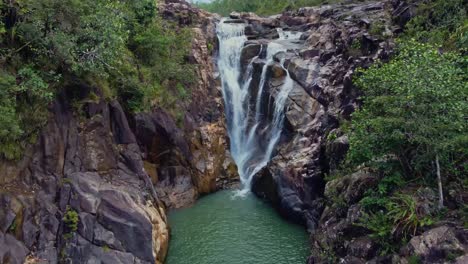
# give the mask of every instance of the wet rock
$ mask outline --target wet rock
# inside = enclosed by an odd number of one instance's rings
[[[239,19],[241,18],[241,14],[237,12],[231,12],[229,16],[231,19]]]
[[[262,44],[247,44],[242,50],[240,59],[243,69],[246,69],[247,66],[251,60],[252,59],[255,57],[260,55],[260,52],[262,48]]]
[[[311,59],[320,56],[320,50],[318,49],[307,49],[305,50],[301,50],[300,52],[300,56],[305,59]]]
[[[266,200],[269,200],[273,204],[278,205],[280,200],[278,192],[278,185],[277,181],[271,173],[265,168],[258,173],[253,177],[252,182],[252,191],[258,196]]]
[[[167,207],[174,208],[179,208],[190,205],[195,201],[198,196],[197,192],[192,181],[192,179],[188,170],[181,166],[172,166],[158,169],[158,183],[156,184],[156,188],[158,195]]]
[[[286,76],[286,72],[279,64],[275,64],[271,67],[272,77],[273,78],[281,78],[285,76]]]

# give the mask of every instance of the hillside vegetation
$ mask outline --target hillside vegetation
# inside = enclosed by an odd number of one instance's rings
[[[353,114],[351,123],[345,124],[345,130],[349,137],[350,147],[346,160],[343,165],[342,175],[364,167],[369,168],[380,176],[380,182],[376,188],[368,190],[360,203],[367,212],[361,220],[362,225],[373,232],[372,236],[382,247],[381,255],[396,252],[405,241],[441,220],[461,221],[461,225],[467,226],[468,207],[460,200],[454,201],[454,196],[466,194],[468,187],[467,177],[468,151],[468,60],[467,51],[468,43],[466,1],[460,0],[447,1],[443,0],[425,1],[417,8],[417,16],[410,21],[404,34],[400,37],[396,54],[389,62],[379,62],[367,69],[360,69],[354,81],[355,85],[363,92],[361,108]],[[426,204],[422,204],[419,197],[428,189],[433,191],[437,201],[430,210],[421,210]],[[443,199],[450,188],[451,202]]]
[[[85,100],[96,100],[100,97],[108,99],[120,99],[125,105],[128,111],[140,111],[148,109],[155,104],[168,108],[175,108],[175,99],[186,99],[185,87],[193,81],[194,73],[186,59],[191,43],[190,30],[180,29],[160,18],[157,13],[156,2],[152,0],[123,1],[115,0],[96,1],[88,0],[5,0],[0,3],[0,158],[15,159],[20,157],[25,145],[35,141],[36,135],[47,119],[48,113],[47,109],[56,96],[65,92],[78,108]],[[93,87],[93,91],[85,91],[84,87]]]
[[[226,16],[230,13],[234,11],[241,12],[253,12],[259,15],[272,15],[280,13],[286,10],[293,10],[302,7],[319,5],[325,3],[334,3],[343,1],[341,0],[273,0],[265,1],[263,0],[215,0],[210,3],[199,3],[198,6],[210,12],[217,13]]]

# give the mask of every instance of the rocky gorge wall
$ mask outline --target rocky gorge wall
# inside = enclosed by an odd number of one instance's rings
[[[283,214],[302,224],[306,224],[310,230],[315,230],[320,214],[321,206],[315,203],[323,196],[325,184],[324,175],[335,169],[346,153],[348,146],[347,139],[340,131],[339,127],[345,120],[350,120],[352,112],[359,106],[359,91],[351,84],[354,71],[361,67],[367,67],[377,60],[384,60],[388,58],[395,45],[392,37],[402,30],[401,25],[394,23],[394,17],[406,15],[397,13],[407,8],[398,1],[381,1],[356,4],[330,5],[301,9],[296,12],[287,12],[277,16],[266,18],[259,17],[253,14],[232,14],[232,18],[244,20],[247,24],[246,34],[250,40],[246,43],[241,60],[248,63],[265,46],[272,40],[278,38],[278,27],[285,31],[299,32],[303,35],[285,52],[280,52],[274,56],[275,62],[267,68],[266,96],[274,100],[282,86],[286,74],[279,64],[282,60],[295,84],[288,97],[286,107],[286,126],[281,142],[277,148],[277,155],[254,179],[253,188],[254,192],[273,201]],[[254,61],[254,80],[265,62],[261,56]],[[378,25],[379,31],[374,30]],[[327,139],[330,134],[334,136]]]
[[[101,95],[100,87],[91,87],[78,82],[66,87],[50,108],[50,117],[47,125],[40,134],[37,144],[29,147],[22,160],[16,162],[0,161],[0,259],[0,263],[163,263],[167,252],[169,237],[169,228],[165,210],[191,205],[201,195],[210,193],[238,182],[237,171],[228,151],[221,92],[215,80],[212,53],[215,42],[215,16],[194,8],[183,1],[169,1],[158,4],[159,11],[164,19],[172,20],[181,27],[190,27],[193,32],[192,53],[188,59],[195,67],[197,82],[190,87],[191,102],[181,103],[185,113],[181,124],[177,124],[175,118],[157,106],[153,111],[134,114],[126,113],[117,100],[88,99],[90,93]],[[78,90],[80,99],[73,98],[70,93]],[[77,106],[76,101],[83,102]]]
[[[395,40],[404,29],[404,25],[415,15],[417,1],[388,0],[384,1],[351,1],[347,3],[300,9],[269,17],[260,17],[252,13],[232,13],[228,23],[246,23],[245,33],[248,39],[242,52],[241,63],[244,71],[251,62],[253,70],[250,98],[255,98],[266,58],[267,46],[279,39],[282,32],[302,33],[299,40],[290,41],[288,51],[277,53],[274,57],[275,62],[268,66],[263,98],[263,112],[272,113],[274,102],[288,77],[281,63],[295,82],[285,106],[286,122],[281,140],[276,149],[276,154],[266,167],[254,176],[251,188],[255,194],[271,202],[285,218],[306,226],[311,235],[311,256],[307,263],[408,263],[413,257],[424,263],[443,263],[446,256],[458,256],[456,263],[464,263],[467,258],[468,232],[458,224],[453,222],[439,224],[412,239],[398,254],[379,256],[379,246],[370,236],[371,232],[358,223],[364,212],[359,202],[364,196],[365,191],[377,186],[379,177],[366,169],[332,181],[325,182],[325,176],[334,173],[349,148],[348,138],[342,131],[341,126],[352,118],[352,114],[360,105],[359,97],[361,93],[352,83],[357,68],[366,68],[376,61],[387,61],[395,48]],[[418,196],[418,202],[435,207],[435,194],[427,189],[425,193]]]
[[[165,210],[190,205],[200,196],[238,183],[237,168],[230,157],[219,78],[214,60],[217,50],[215,26],[220,17],[192,7],[183,0],[167,0],[158,7],[163,18],[193,29],[192,53],[188,60],[196,66],[197,83],[190,88],[191,102],[184,104],[184,118],[181,125],[163,109],[155,108],[152,112],[133,114],[126,113],[118,101],[86,101],[79,110],[75,109],[66,90],[80,88],[85,99],[89,92],[100,93],[98,87],[79,86],[67,87],[51,107],[50,119],[35,145],[30,147],[20,162],[0,162],[0,263],[164,263],[170,233]],[[268,67],[264,101],[274,100],[287,75],[279,64],[282,60],[295,83],[286,103],[286,127],[274,158],[253,180],[253,190],[257,195],[270,201],[283,216],[306,226],[311,234],[311,255],[309,263],[365,263],[407,263],[410,256],[419,255],[428,263],[442,263],[441,258],[452,252],[468,252],[467,231],[449,223],[436,227],[412,239],[400,254],[383,257],[377,256],[377,246],[369,238],[368,231],[354,225],[362,212],[358,203],[365,190],[376,185],[376,175],[363,171],[326,183],[324,176],[336,169],[348,149],[348,141],[339,128],[359,105],[358,97],[360,93],[351,82],[356,68],[369,66],[378,59],[386,60],[393,51],[395,38],[414,13],[413,6],[398,0],[385,0],[357,4],[327,5],[290,12],[266,18],[249,13],[232,14],[232,21],[248,24],[245,33],[249,39],[243,51],[242,61],[244,68],[255,56],[253,82],[259,84],[266,44],[279,37],[277,29],[301,32],[302,36],[288,52],[277,54],[273,65]],[[333,199],[345,202],[339,205]]]

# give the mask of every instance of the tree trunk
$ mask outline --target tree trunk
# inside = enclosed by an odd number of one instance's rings
[[[443,202],[444,198],[443,197],[442,182],[440,170],[439,158],[437,154],[436,155],[436,163],[437,177],[438,185],[439,195],[439,199],[438,208],[441,209],[444,207]]]

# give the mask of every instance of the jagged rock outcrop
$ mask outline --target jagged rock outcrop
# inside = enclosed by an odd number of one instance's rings
[[[351,119],[351,115],[360,104],[359,98],[360,92],[353,84],[352,80],[356,69],[368,67],[378,60],[385,61],[391,56],[395,45],[394,41],[407,21],[415,14],[413,2],[393,0],[357,3],[348,3],[301,9],[266,18],[250,13],[232,13],[229,23],[247,23],[245,31],[248,39],[241,54],[241,67],[245,73],[248,65],[253,68],[252,81],[249,92],[251,98],[256,98],[257,88],[266,60],[267,44],[273,45],[279,43],[287,47],[287,51],[275,54],[273,63],[267,67],[262,113],[272,113],[272,102],[276,100],[289,75],[294,82],[285,106],[286,122],[281,141],[277,147],[275,156],[268,165],[255,175],[252,182],[253,191],[259,196],[268,200],[287,218],[305,225],[311,233],[312,253],[309,263],[332,263],[340,261],[344,263],[405,263],[413,254],[428,263],[440,261],[447,255],[466,255],[466,233],[452,230],[450,226],[441,226],[459,234],[455,240],[448,242],[442,238],[437,230],[428,230],[418,238],[414,238],[407,251],[395,256],[379,257],[379,246],[369,236],[370,232],[357,223],[363,212],[358,202],[363,196],[365,191],[374,187],[378,182],[377,176],[364,170],[325,184],[324,176],[334,171],[343,159],[349,147],[348,139],[339,126]],[[266,127],[271,121],[266,114],[261,126]],[[423,249],[423,245],[428,245],[429,249]]]
[[[199,195],[206,194],[239,182],[239,178],[234,162],[230,156],[225,121],[221,87],[217,79],[214,58],[217,40],[215,27],[219,17],[202,10],[193,7],[184,1],[171,0],[159,5],[160,12],[165,19],[174,21],[182,27],[188,27],[192,29],[193,33],[191,57],[189,59],[195,66],[197,78],[197,83],[191,87],[191,102],[185,108],[184,118],[181,130],[177,127],[174,121],[158,113],[156,118],[163,119],[165,131],[156,133],[156,138],[166,138],[165,142],[172,142],[168,146],[147,151],[147,167],[152,168],[157,164],[157,168],[153,175],[161,175],[157,188],[162,200],[172,207],[179,207],[188,205],[194,202]]]
[[[396,249],[396,253],[380,256],[379,251],[382,246],[371,236],[372,232],[366,228],[364,220],[367,214],[360,202],[366,191],[377,186],[381,176],[367,169],[364,169],[355,173],[342,177],[327,182],[322,200],[325,207],[321,215],[316,229],[311,235],[312,254],[308,261],[309,264],[318,263],[415,263],[448,263],[448,259],[456,263],[464,263],[468,254],[468,231],[462,228],[462,223],[457,223],[460,219],[456,216],[452,216],[429,227],[425,226],[409,240],[409,242],[400,249]],[[415,190],[414,186],[409,185],[402,190],[403,193],[412,193],[415,198],[415,213],[420,217],[434,212],[437,202],[436,194],[430,188],[421,188]]]
[[[359,201],[363,198],[366,191],[375,187],[380,179],[378,175],[365,169],[326,183],[323,176],[332,174],[344,158],[349,146],[348,139],[339,126],[351,119],[351,115],[360,104],[359,98],[360,92],[353,84],[352,80],[356,69],[368,67],[377,60],[386,61],[393,52],[395,39],[415,12],[415,7],[408,1],[390,0],[349,4],[326,5],[319,7],[305,8],[275,16],[263,18],[251,13],[233,13],[230,18],[242,21],[247,24],[246,33],[249,40],[242,53],[241,62],[244,69],[253,61],[253,83],[257,84],[265,61],[266,44],[282,41],[277,39],[285,32],[300,33],[300,38],[288,42],[288,50],[274,55],[275,62],[268,67],[266,75],[265,98],[265,107],[270,108],[287,78],[281,64],[286,68],[294,83],[285,107],[286,122],[281,141],[276,148],[276,155],[269,164],[254,176],[251,189],[259,196],[268,200],[288,219],[306,225],[311,235],[311,256],[307,263],[412,263],[416,260],[422,263],[444,263],[448,258],[459,264],[466,261],[468,235],[458,222],[440,222],[431,229],[425,228],[395,255],[379,256],[381,248],[362,223],[364,211]],[[423,190],[418,202],[418,212],[429,211],[437,205]],[[453,191],[450,199],[463,202]],[[255,97],[257,90],[253,89],[250,96]],[[267,109],[262,112],[272,113],[272,109]],[[408,192],[415,191],[408,187]]]
[[[403,250],[403,254],[409,257],[414,256],[418,256],[423,263],[437,263],[445,261],[447,259],[451,259],[456,263],[466,263],[468,260],[468,230],[450,226],[448,224],[428,230],[419,236],[414,236]]]
[[[278,16],[264,18],[248,13],[234,14],[232,17],[242,19],[248,23],[249,44],[245,49],[250,51],[253,45],[261,45],[278,37],[278,27],[285,31],[300,32],[300,38],[292,43],[286,52],[277,54],[274,58],[276,62],[268,72],[266,94],[274,99],[285,80],[285,75],[275,69],[281,69],[279,64],[282,60],[295,84],[289,95],[286,107],[286,128],[282,141],[277,149],[277,154],[265,169],[254,178],[254,193],[266,192],[255,187],[260,185],[255,183],[263,177],[272,177],[275,183],[268,186],[275,186],[277,205],[284,214],[289,215],[296,221],[307,225],[310,230],[315,229],[322,209],[315,201],[324,194],[324,174],[336,166],[348,148],[347,138],[341,136],[339,127],[343,120],[349,120],[351,114],[357,106],[359,92],[351,82],[354,71],[360,67],[367,67],[376,60],[386,60],[392,51],[394,44],[392,38],[401,28],[390,14],[400,7],[400,1],[380,1],[376,2],[353,4],[327,5],[319,7],[302,8],[295,12],[286,12]],[[244,52],[251,57],[255,52]]]

